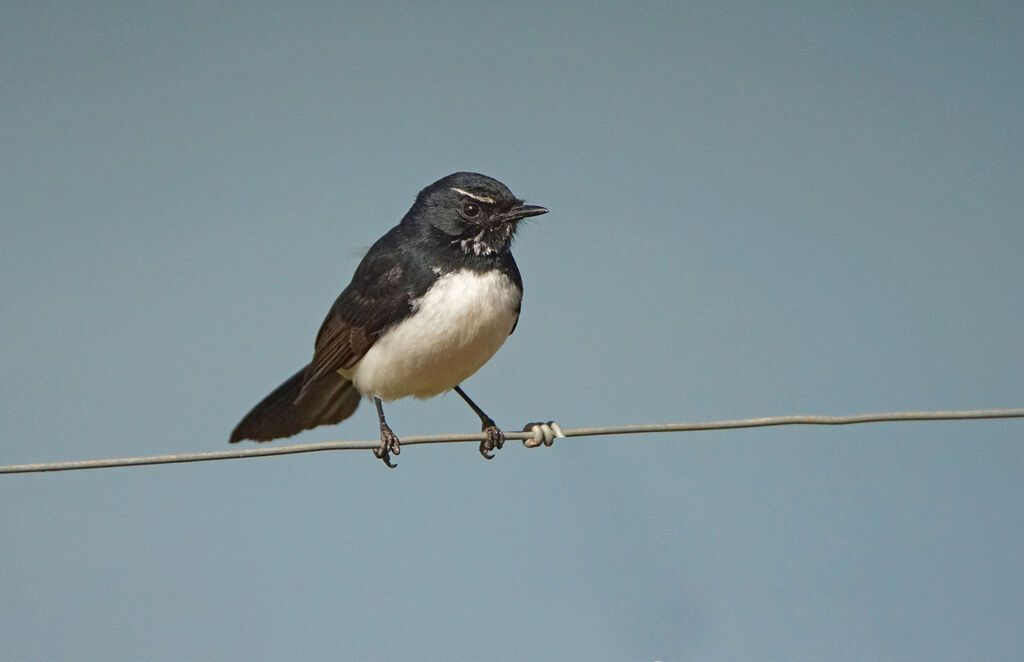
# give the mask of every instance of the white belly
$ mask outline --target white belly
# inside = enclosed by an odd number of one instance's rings
[[[357,364],[342,373],[360,393],[387,401],[408,396],[427,398],[451,389],[473,374],[489,360],[500,347],[514,327],[522,293],[507,276],[498,272],[478,273],[467,269],[440,277],[418,302],[412,314],[405,320],[384,333]]]

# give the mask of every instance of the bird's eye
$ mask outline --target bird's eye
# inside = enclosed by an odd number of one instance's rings
[[[468,202],[463,204],[462,209],[462,215],[468,218],[475,217],[480,211],[480,206],[474,203]]]

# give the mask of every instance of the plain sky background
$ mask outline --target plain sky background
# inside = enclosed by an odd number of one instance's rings
[[[518,331],[466,389],[507,430],[550,418],[567,427],[793,414],[1024,406],[1024,6],[1020,2],[700,3],[5,3],[0,11],[0,464],[222,450],[235,423],[258,400],[310,358],[317,327],[366,248],[403,215],[420,188],[457,169],[486,172],[552,212],[523,227],[514,250],[526,284]],[[66,473],[0,476],[0,660],[1020,660],[1024,645],[1024,423],[1012,420],[797,428],[564,440],[534,451],[512,441],[489,463],[469,443],[407,447],[391,472],[366,451]],[[392,404],[388,419],[399,435],[477,430],[477,419],[456,396]],[[376,418],[366,403],[342,426],[305,433],[293,442],[375,438]]]

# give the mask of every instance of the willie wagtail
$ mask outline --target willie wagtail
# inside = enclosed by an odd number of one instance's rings
[[[409,396],[427,398],[454,389],[479,416],[488,438],[479,445],[480,454],[491,460],[490,451],[502,447],[505,435],[459,386],[492,357],[517,325],[524,285],[509,248],[520,220],[547,213],[547,208],[523,204],[501,181],[476,173],[460,172],[449,175],[423,189],[401,221],[371,247],[327,315],[317,335],[312,361],[256,405],[233,430],[229,442],[245,440],[268,441],[344,420],[354,412],[363,396],[373,399],[379,419],[381,444],[373,453],[391,468],[390,453],[400,454],[399,440],[384,419],[382,402]]]

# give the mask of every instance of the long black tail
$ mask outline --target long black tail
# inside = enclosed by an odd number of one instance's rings
[[[307,385],[300,400],[299,395],[303,385],[304,367],[267,396],[252,409],[235,428],[230,437],[230,442],[234,443],[246,439],[265,441],[291,436],[303,431],[322,425],[335,424],[349,417],[356,409],[361,398],[351,382],[336,373],[330,373]]]

